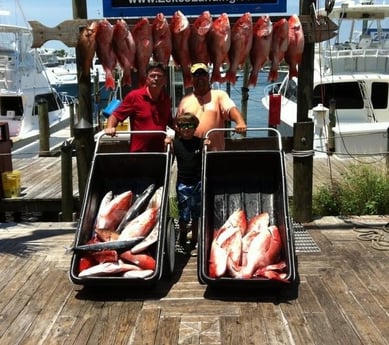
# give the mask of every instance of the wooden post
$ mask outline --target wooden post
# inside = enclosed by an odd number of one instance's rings
[[[73,207],[73,195],[72,172],[72,146],[67,139],[65,140],[61,148],[61,174],[62,196],[61,200],[62,204],[62,221],[72,221]]]
[[[92,102],[91,98],[92,90],[90,76],[90,71],[83,71],[80,59],[77,58],[77,69],[79,92],[79,113],[81,117],[89,122],[89,123],[93,123],[92,108]],[[73,0],[73,15],[74,19],[87,19],[87,11],[86,0]],[[76,57],[79,57],[78,47],[76,47]]]
[[[295,123],[294,128],[293,145],[294,149],[293,162],[293,217],[296,222],[307,222],[312,220],[312,194],[313,174],[312,170],[313,162],[313,133],[314,123],[311,121],[307,122],[301,122]],[[310,175],[307,171],[311,171]]]
[[[93,126],[82,118],[77,124],[74,129],[74,134],[76,153],[77,161],[78,177],[79,191],[80,205],[83,202],[84,194],[86,190],[86,186],[88,174],[93,156],[93,145],[94,141],[93,134]]]
[[[298,85],[297,120],[294,131],[295,138],[294,139],[294,149],[296,152],[312,150],[313,146],[313,123],[309,124],[308,111],[312,108],[313,86],[314,56],[314,43],[305,42],[304,51],[301,64],[299,66]],[[298,222],[306,222],[312,220],[312,185],[313,163],[312,155],[302,155],[299,157],[294,157],[294,167],[293,171],[294,175],[293,192],[293,218]],[[315,4],[315,0],[303,0],[300,4],[300,10],[301,14],[311,14],[311,5]],[[301,126],[298,122],[302,122]]]
[[[249,59],[246,59],[243,72],[242,93],[241,108],[241,112],[244,119],[247,124],[247,118],[248,114],[247,113],[248,105],[249,93],[248,82],[250,70],[250,64]]]
[[[386,173],[388,177],[389,175],[389,126],[387,129],[387,144],[386,161]]]
[[[39,152],[39,156],[42,157],[49,156],[50,147],[49,142],[50,133],[48,113],[48,104],[46,99],[42,98],[41,97],[38,101],[38,105],[39,127],[39,134],[40,132],[39,141],[40,148]]]
[[[74,136],[74,132],[75,116],[75,105],[73,101],[72,100],[69,102],[70,120],[70,136],[72,137]]]
[[[333,129],[335,127],[336,123],[336,103],[335,99],[330,99],[329,108],[329,114],[328,135],[328,149],[327,151],[329,155],[335,152],[335,139]]]
[[[72,0],[73,18],[76,19],[86,19],[87,17],[87,1],[85,0]]]

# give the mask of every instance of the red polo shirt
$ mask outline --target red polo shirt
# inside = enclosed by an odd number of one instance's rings
[[[157,102],[152,100],[146,88],[146,86],[129,92],[125,97],[118,108],[112,114],[122,123],[128,116],[130,121],[130,131],[139,131],[148,130],[146,131],[159,130],[166,131],[166,125],[172,126],[171,100],[167,93],[163,90]],[[165,149],[164,141],[165,135],[151,134],[131,134],[130,147],[130,152],[163,152]]]

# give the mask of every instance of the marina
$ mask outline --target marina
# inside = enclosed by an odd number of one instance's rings
[[[68,129],[53,133],[50,139],[50,151],[42,155],[36,139],[26,146],[3,143],[0,163],[10,164],[20,175],[20,195],[0,198],[0,259],[2,266],[0,277],[0,343],[6,345],[46,344],[205,345],[279,344],[294,345],[389,344],[389,278],[386,271],[389,253],[389,215],[325,217],[298,224],[288,216],[288,201],[293,201],[295,174],[294,158],[301,164],[299,153],[292,150],[292,138],[273,135],[268,127],[267,110],[260,104],[267,81],[265,72],[260,72],[258,87],[249,90],[247,123],[249,128],[262,128],[268,138],[257,138],[249,130],[245,139],[234,135],[226,141],[226,151],[203,153],[203,210],[197,257],[175,249],[175,228],[170,226],[179,222],[170,215],[170,183],[174,182],[169,151],[128,153],[128,140],[109,138],[100,145],[99,135],[94,135],[96,150],[91,164],[85,195],[80,195],[79,167],[86,162],[78,160],[76,144],[68,162],[62,149],[73,140]],[[108,260],[100,251],[102,263],[123,265],[122,251],[116,250],[114,236],[121,232],[114,226],[99,227],[96,219],[108,194],[114,202],[119,191],[142,195],[146,185],[160,190],[155,206],[157,239],[141,253],[155,261],[151,276],[127,275],[122,272],[85,275],[85,270],[99,266],[91,260],[91,254],[77,251],[94,241],[99,229],[108,236],[117,258]],[[282,246],[276,260],[284,260],[291,277],[281,280],[255,272],[252,276],[212,276],[210,265],[220,258],[211,257],[209,245],[216,229],[215,217],[221,219],[235,207],[237,198],[243,210],[270,212],[272,226],[281,228],[279,238],[270,240]],[[328,154],[314,149],[312,176],[313,192],[320,186],[333,184],[353,164],[369,164],[381,170],[388,166],[388,158],[382,154],[363,156]],[[231,96],[239,107],[247,94],[240,74],[237,83],[231,88]],[[64,208],[72,204],[72,221],[63,221]],[[275,137],[278,144],[277,151],[267,146]],[[270,271],[277,261],[259,267]],[[147,270],[137,264],[140,273]],[[263,164],[250,167],[253,161]],[[279,276],[287,270],[279,269]],[[69,177],[71,184],[69,200]]]
[[[8,123],[9,136],[13,138],[14,142],[37,137],[42,125],[39,121],[39,113],[44,111],[47,115],[44,123],[48,129],[64,125],[69,125],[70,111],[70,103],[74,103],[74,97],[61,95],[50,85],[39,57],[31,50],[32,32],[31,28],[26,22],[22,25],[15,25],[16,20],[23,15],[20,8],[15,7],[16,13],[0,8],[0,84],[0,122]]]

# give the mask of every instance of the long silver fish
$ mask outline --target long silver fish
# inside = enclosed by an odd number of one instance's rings
[[[150,184],[136,199],[133,203],[128,210],[120,223],[116,229],[116,232],[121,233],[124,228],[128,222],[135,218],[144,205],[149,201],[149,199],[154,191],[155,187],[155,184]]]
[[[73,247],[68,249],[69,251],[80,252],[90,251],[113,250],[128,250],[132,248],[137,244],[141,242],[144,238],[145,237],[135,237],[128,240],[119,240],[104,242],[88,244],[76,246]]]

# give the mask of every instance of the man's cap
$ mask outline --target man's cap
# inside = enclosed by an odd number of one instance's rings
[[[193,74],[198,71],[201,70],[206,71],[204,72],[208,73],[208,68],[206,64],[202,63],[196,63],[191,66],[191,74]]]

